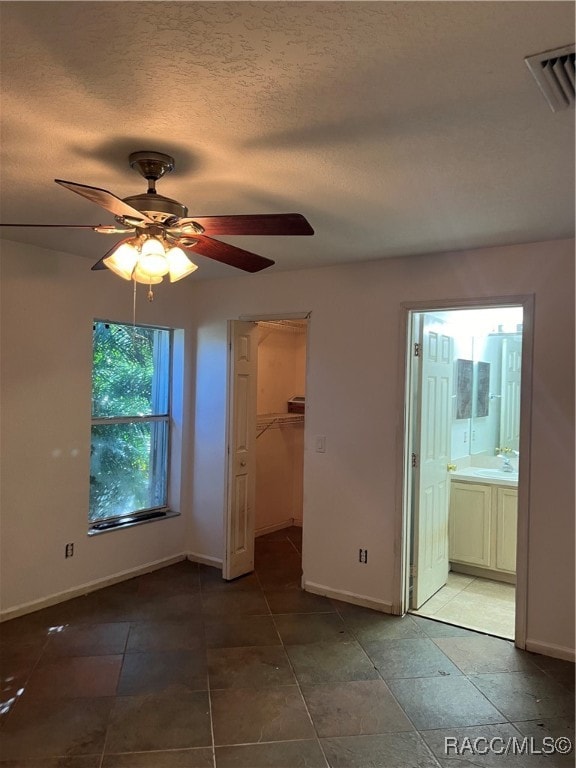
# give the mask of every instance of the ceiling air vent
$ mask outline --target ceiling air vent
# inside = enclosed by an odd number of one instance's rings
[[[573,107],[575,103],[575,46],[573,44],[568,46],[534,55],[525,58],[526,63],[547,101],[551,109],[555,112]]]

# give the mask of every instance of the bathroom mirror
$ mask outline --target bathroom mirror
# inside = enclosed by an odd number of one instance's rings
[[[470,456],[493,458],[503,449],[519,450],[520,388],[522,338],[522,310],[519,306],[506,308],[458,310],[435,313],[435,318],[451,338],[453,366],[451,427],[451,457],[453,461]]]
[[[519,444],[520,373],[522,333],[505,333],[497,332],[473,337],[472,356],[474,362],[472,402],[473,406],[470,422],[470,454],[493,456],[502,448],[518,450]]]
[[[479,465],[486,459],[492,459],[504,449],[519,451],[520,391],[523,311],[521,307],[442,310],[415,317],[415,329],[425,316],[450,340],[449,356],[452,363],[451,378],[448,385],[451,392],[451,407],[448,414],[450,434],[450,451],[451,463],[470,457],[480,458]]]

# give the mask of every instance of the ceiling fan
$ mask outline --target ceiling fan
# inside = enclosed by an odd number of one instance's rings
[[[0,227],[37,227],[87,229],[104,234],[129,235],[115,244],[92,266],[92,270],[110,269],[124,279],[147,284],[160,283],[166,274],[172,283],[181,279],[198,268],[189,259],[187,254],[195,253],[253,274],[272,265],[274,261],[213,238],[212,235],[313,235],[314,231],[303,215],[295,213],[204,216],[188,217],[188,209],[181,203],[156,193],[156,182],[175,168],[174,158],[162,152],[139,151],[129,155],[129,164],[148,181],[147,192],[122,199],[107,190],[56,178],[56,183],[88,199],[113,214],[117,225],[17,224],[0,224]]]

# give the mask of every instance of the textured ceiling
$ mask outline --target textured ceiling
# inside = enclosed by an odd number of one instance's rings
[[[572,236],[574,225],[574,111],[552,114],[523,62],[523,57],[574,41],[574,3],[546,2],[183,2],[1,2],[1,222],[111,224],[111,215],[53,183],[55,177],[103,187],[122,197],[144,191],[144,181],[127,166],[128,153],[144,149],[168,152],[176,157],[176,171],[159,182],[159,192],[185,203],[193,214],[302,212],[317,232],[312,238],[226,238],[231,242],[276,260],[278,270]],[[112,243],[110,237],[90,232],[12,230],[2,230],[5,238],[40,244],[96,260]],[[198,278],[236,274],[234,269],[199,259]]]

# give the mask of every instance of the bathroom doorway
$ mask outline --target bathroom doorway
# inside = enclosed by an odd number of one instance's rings
[[[526,364],[522,367],[526,307],[520,302],[516,304],[413,309],[408,312],[409,355],[407,368],[404,509],[407,539],[404,608],[412,613],[508,639],[518,638],[516,605],[524,600],[524,550],[518,548],[518,490],[523,477],[521,463],[521,391]],[[522,582],[518,601],[517,584],[519,573]],[[522,519],[521,534],[526,524]]]

